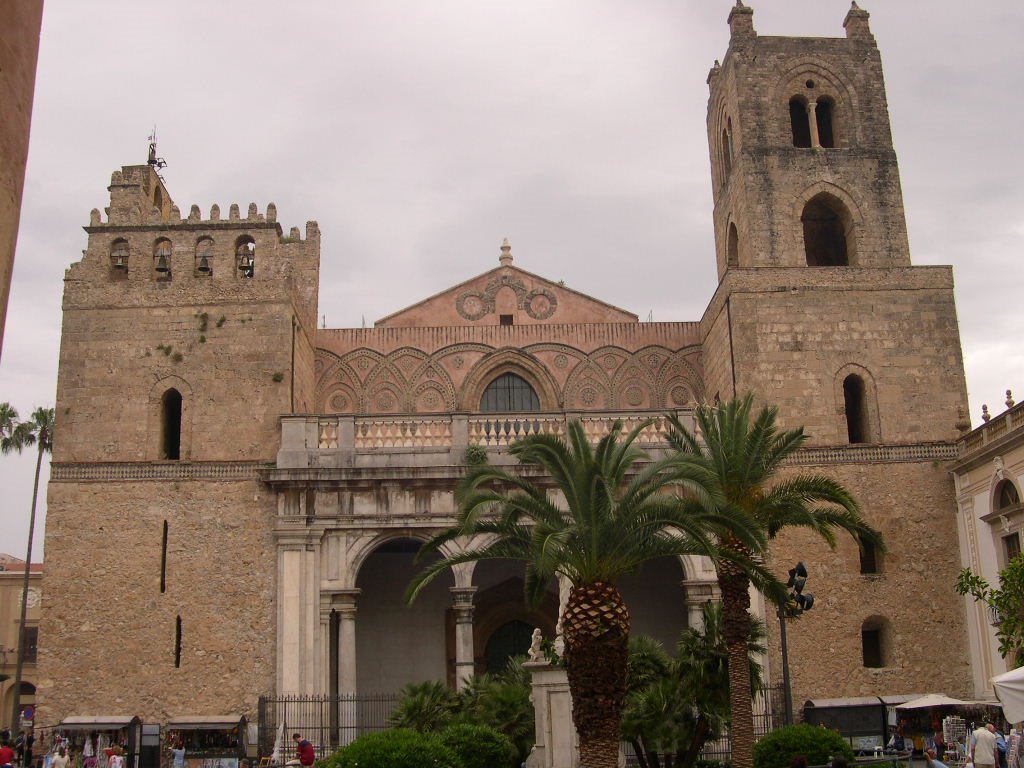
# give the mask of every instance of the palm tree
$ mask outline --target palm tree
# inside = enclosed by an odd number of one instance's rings
[[[629,690],[623,714],[622,729],[624,738],[631,742],[641,768],[689,768],[694,765],[706,743],[721,738],[729,719],[728,674],[728,653],[721,631],[721,603],[708,601],[702,608],[703,627],[688,627],[680,635],[674,657],[669,656],[661,644],[648,637],[640,636],[630,640],[629,671]],[[765,629],[761,621],[753,621],[747,644],[752,689],[756,691],[762,687],[761,666],[755,659],[764,652]]]
[[[799,473],[778,477],[784,461],[795,454],[807,440],[802,428],[780,431],[777,425],[777,407],[764,407],[752,420],[753,394],[714,407],[700,406],[694,414],[700,437],[687,429],[676,416],[670,416],[671,431],[668,439],[680,458],[712,475],[716,501],[761,533],[762,546],[753,546],[726,532],[719,545],[757,563],[767,556],[767,543],[785,528],[798,527],[812,530],[833,548],[836,542],[835,531],[846,531],[861,545],[867,542],[882,550],[882,536],[861,517],[856,501],[840,483],[821,474]],[[747,640],[750,633],[750,584],[777,600],[778,581],[762,581],[761,574],[746,571],[740,558],[723,558],[718,567],[718,579],[722,597],[723,631],[729,654],[729,692],[731,712],[732,765],[736,768],[751,768],[754,734]],[[706,503],[710,494],[691,503]]]
[[[19,422],[17,412],[7,403],[1,403],[0,408],[0,452],[7,454],[13,451],[20,453],[26,446],[37,445],[37,455],[29,527],[27,550],[25,561],[22,590],[19,639],[11,718],[11,730],[16,733],[20,724],[20,698],[25,649],[28,591],[40,473],[43,455],[52,452],[54,408],[36,408],[26,422]]]
[[[525,561],[525,587],[527,599],[536,604],[554,577],[567,579],[571,587],[562,617],[569,687],[573,701],[573,720],[579,736],[581,764],[584,768],[613,768],[617,763],[621,708],[625,693],[629,613],[615,584],[622,575],[636,571],[643,563],[660,557],[699,554],[719,560],[713,538],[728,529],[732,538],[754,552],[763,545],[759,535],[708,489],[709,472],[700,466],[670,458],[638,465],[649,458],[633,444],[646,422],[620,440],[621,423],[616,422],[596,447],[590,445],[579,422],[568,424],[568,441],[549,435],[531,435],[512,445],[511,452],[522,464],[542,468],[564,500],[564,507],[549,497],[548,489],[535,481],[489,465],[472,468],[456,489],[459,512],[456,526],[429,541],[421,552],[436,551],[457,539],[466,546],[429,566],[414,579],[407,594],[410,602],[431,579],[454,564],[490,559]],[[679,493],[688,492],[703,502],[684,510]],[[755,569],[737,550],[727,553]]]

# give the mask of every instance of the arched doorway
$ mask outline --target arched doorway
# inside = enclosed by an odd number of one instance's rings
[[[360,590],[357,603],[356,628],[357,690],[361,693],[391,693],[411,682],[446,679],[446,613],[451,604],[450,588],[454,583],[450,570],[440,575],[425,588],[410,607],[403,596],[411,580],[426,564],[413,561],[423,542],[410,538],[394,538],[383,542],[363,561],[357,576],[356,585]]]
[[[636,573],[622,578],[617,585],[630,613],[631,623],[631,636],[646,635],[662,643],[668,652],[674,653],[681,632],[688,626],[686,596],[682,582],[685,578],[685,573],[679,559],[675,557],[665,557],[648,562]]]

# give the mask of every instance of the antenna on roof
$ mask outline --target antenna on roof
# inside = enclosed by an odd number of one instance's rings
[[[148,148],[148,157],[147,164],[157,170],[164,168],[167,164],[165,160],[157,156],[157,133],[155,123],[153,129],[148,139],[149,143]]]
[[[653,322],[653,310],[650,310],[646,319],[646,322]]]
[[[325,313],[322,317],[321,324],[321,328],[324,329],[326,328],[326,316]]]

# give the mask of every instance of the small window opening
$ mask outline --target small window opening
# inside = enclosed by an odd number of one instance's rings
[[[884,665],[883,661],[882,646],[881,629],[877,627],[864,626],[861,631],[862,639],[862,644],[863,666],[867,668],[882,668]]]
[[[875,545],[868,541],[861,542],[860,553],[860,574],[876,574],[880,572],[878,565],[877,551]]]
[[[24,645],[23,658],[25,663],[33,664],[37,662],[38,654],[38,640],[39,630],[38,626],[25,626],[22,636]]]
[[[850,374],[843,381],[844,404],[848,434],[848,440],[852,444],[868,442],[867,418],[865,403],[865,388],[863,379],[855,374]]]
[[[830,196],[822,194],[813,198],[805,205],[801,218],[803,230],[806,260],[808,266],[849,266],[848,246],[843,219],[838,209],[831,201]]]
[[[1014,484],[1009,480],[1005,480],[999,485],[997,496],[997,509],[1003,509],[1018,506],[1020,503],[1018,492]]]
[[[161,559],[160,574],[160,593],[166,593],[166,575],[167,555],[168,533],[168,521],[164,519],[162,527]]]
[[[732,165],[732,158],[731,137],[728,129],[723,129],[722,136],[722,146],[723,168],[724,176],[723,183],[728,179],[731,173]]]
[[[115,279],[125,279],[128,275],[128,264],[130,249],[126,240],[122,239],[118,239],[113,242],[111,246],[110,257],[110,265],[111,277]]]
[[[170,240],[162,238],[155,243],[154,252],[154,269],[156,279],[160,281],[170,281],[172,278],[172,246]]]
[[[1003,537],[1003,541],[1007,564],[1021,554],[1021,544],[1019,532],[1015,532],[1007,536]]]
[[[727,242],[727,266],[732,267],[738,267],[738,231],[734,221],[729,227]]]
[[[195,275],[201,277],[209,277],[213,275],[213,240],[209,238],[202,238],[197,242],[195,253]]]
[[[176,616],[175,637],[174,664],[175,668],[180,668],[181,664],[182,638],[182,620],[180,615]]]
[[[833,128],[833,110],[832,103],[826,99],[818,99],[815,106],[815,114],[818,132],[819,145],[824,148],[832,148],[835,146]]]
[[[170,460],[180,460],[182,409],[182,396],[176,389],[172,388],[165,392],[162,398],[161,439],[161,459]]]
[[[807,79],[809,80],[805,81],[805,86],[810,90],[815,88],[815,82],[811,79]]]
[[[159,186],[157,186],[154,193],[154,207],[155,207],[162,212],[163,204],[163,196],[161,190]]]
[[[809,119],[807,112],[807,105],[805,101],[799,97],[795,97],[789,102],[793,147],[806,148],[811,147],[811,139]]]
[[[509,314],[503,314],[499,315],[499,325],[506,326],[513,326],[513,315]]]
[[[239,239],[236,246],[236,265],[240,276],[247,279],[253,278],[255,271],[255,243],[251,237],[247,236]]]
[[[499,376],[488,385],[481,399],[480,410],[484,412],[517,412],[540,411],[540,404],[538,396],[528,382],[513,373],[506,373]]]

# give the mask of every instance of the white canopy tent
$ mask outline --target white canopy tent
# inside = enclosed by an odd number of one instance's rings
[[[1002,705],[1004,715],[1009,722],[1014,723],[1024,721],[1024,666],[994,677],[991,680],[996,694]]]

